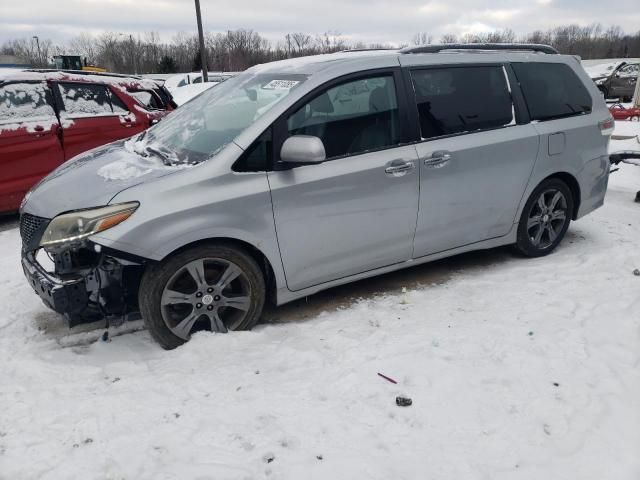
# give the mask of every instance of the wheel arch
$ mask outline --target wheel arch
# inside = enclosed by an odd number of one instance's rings
[[[557,172],[548,176],[539,182],[538,185],[542,184],[541,183],[550,179],[556,178],[562,181],[567,185],[571,192],[573,198],[573,203],[572,220],[576,220],[579,211],[581,200],[581,193],[579,184],[576,178],[571,174],[567,172]]]
[[[246,253],[255,260],[262,272],[267,289],[266,299],[275,304],[276,300],[277,283],[276,276],[272,263],[264,252],[254,245],[246,241],[235,238],[222,236],[224,237],[215,237],[196,240],[183,245],[166,254],[160,261],[163,261],[168,258],[183,251],[203,245],[222,245],[231,246]]]

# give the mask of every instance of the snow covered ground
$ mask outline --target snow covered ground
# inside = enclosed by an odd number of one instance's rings
[[[339,288],[269,312],[270,321],[252,331],[219,335],[198,333],[188,345],[167,353],[159,348],[144,330],[115,337],[111,342],[86,343],[92,334],[69,335],[61,320],[43,306],[23,279],[19,264],[19,235],[9,222],[0,234],[0,478],[5,479],[420,479],[638,480],[640,473],[640,279],[631,272],[640,266],[640,205],[632,201],[640,185],[640,168],[624,164],[612,177],[605,207],[572,225],[559,250],[547,258],[524,260],[503,249],[469,254]],[[412,407],[395,406],[396,395],[412,397]],[[397,386],[377,376],[378,371],[399,381]]]

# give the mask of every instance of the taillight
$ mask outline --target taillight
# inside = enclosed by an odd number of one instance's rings
[[[611,116],[606,119],[599,122],[598,125],[602,135],[605,136],[609,136],[613,133],[615,126],[615,122],[614,118]]]

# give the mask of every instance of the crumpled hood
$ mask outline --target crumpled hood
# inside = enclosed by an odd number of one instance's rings
[[[153,158],[142,158],[125,144],[133,140],[115,142],[89,151],[77,156],[63,164],[38,183],[28,194],[22,208],[23,212],[46,218],[50,218],[67,211],[107,205],[114,196],[126,189],[144,182],[181,170],[181,168],[164,166],[160,160]]]

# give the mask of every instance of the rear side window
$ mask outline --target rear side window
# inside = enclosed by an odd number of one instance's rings
[[[20,121],[34,118],[54,116],[55,113],[50,101],[50,96],[48,88],[42,83],[11,83],[0,87],[0,121]]]
[[[510,91],[503,68],[499,66],[469,66],[415,70],[411,72],[418,110],[422,138],[425,139],[480,130],[498,128],[514,123],[514,111]]]
[[[536,63],[513,63],[512,65],[524,95],[531,119],[532,120],[542,121],[589,113],[592,109],[592,99],[588,91],[582,82],[568,65],[560,63]]]
[[[59,86],[66,114],[72,116],[83,116],[110,115],[122,113],[127,111],[126,107],[106,86],[97,84],[61,83]]]
[[[342,84],[324,91],[303,106],[299,110],[289,117],[287,122],[289,135],[312,135],[320,138],[324,144],[327,158],[332,158],[356,154],[400,144],[400,134],[399,113],[393,76],[390,75],[357,80]]]

